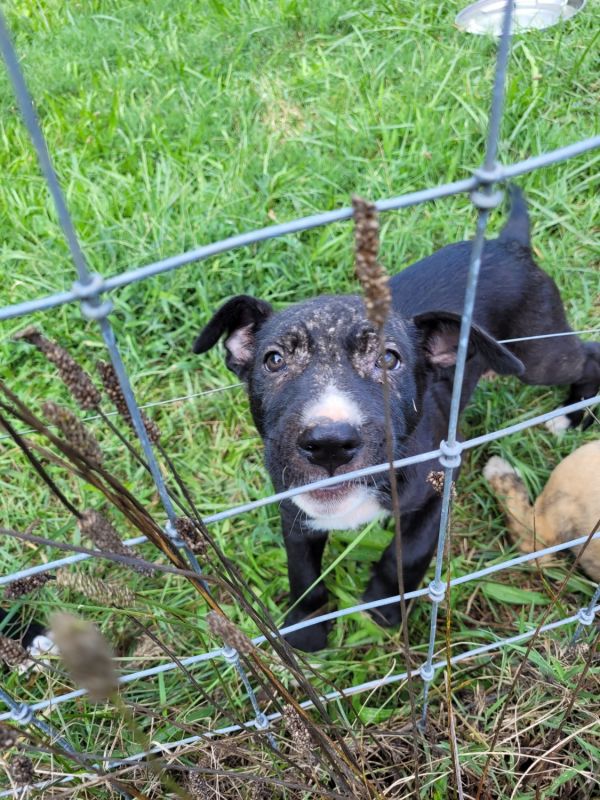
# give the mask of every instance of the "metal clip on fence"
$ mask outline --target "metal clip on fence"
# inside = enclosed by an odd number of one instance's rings
[[[50,738],[51,742],[59,745],[67,754],[77,755],[75,750],[60,734],[52,725],[37,717],[32,707],[25,703],[21,703],[14,700],[5,690],[0,688],[0,699],[7,705],[10,710],[10,718],[16,723],[23,726],[33,725],[40,731]]]
[[[578,624],[571,640],[571,644],[575,645],[583,632],[584,627],[590,627],[593,623],[597,608],[598,601],[600,600],[600,583],[599,583],[587,607],[580,609],[577,615]]]
[[[16,702],[5,690],[0,688],[0,698],[10,708],[10,719],[22,726],[32,725],[49,738],[51,744],[57,745],[68,755],[73,757],[79,763],[82,759],[81,755],[73,748],[67,740],[63,738],[54,726],[47,722],[38,718],[30,704]],[[133,800],[132,796],[122,790],[118,789],[118,794],[125,800]],[[45,788],[53,782],[43,782],[30,788]],[[13,795],[12,791],[0,792],[0,797]]]
[[[234,666],[238,673],[243,683],[252,706],[255,713],[254,723],[257,730],[265,732],[270,745],[274,750],[278,750],[278,745],[272,733],[266,731],[270,726],[269,718],[260,710],[257,699],[246,672],[242,665],[238,651],[229,645],[222,648],[221,655],[228,664]]]

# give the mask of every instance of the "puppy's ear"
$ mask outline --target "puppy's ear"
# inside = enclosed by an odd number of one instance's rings
[[[414,317],[413,322],[422,335],[422,343],[427,361],[434,367],[449,367],[455,365],[458,346],[461,321],[460,315],[449,312],[442,311],[424,313]],[[470,332],[468,354],[469,358],[477,354],[481,356],[487,366],[499,375],[521,375],[525,369],[523,363],[479,326],[472,324]]]
[[[271,306],[264,301],[245,295],[238,295],[224,304],[200,333],[193,344],[193,352],[198,354],[206,352],[214,346],[222,336],[226,334],[225,345],[227,351],[226,360],[227,367],[242,379],[246,379],[247,373],[254,357],[256,333],[273,312]]]

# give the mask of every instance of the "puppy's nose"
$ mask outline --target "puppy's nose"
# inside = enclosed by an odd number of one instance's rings
[[[297,443],[302,454],[312,463],[324,467],[332,476],[338,467],[351,461],[362,447],[362,440],[358,430],[349,423],[341,422],[325,422],[306,429],[299,437]]]

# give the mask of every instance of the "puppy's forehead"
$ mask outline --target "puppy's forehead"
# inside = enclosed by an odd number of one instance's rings
[[[262,344],[277,341],[286,342],[291,337],[296,344],[309,341],[333,344],[334,342],[346,340],[353,331],[359,333],[363,326],[367,329],[373,329],[367,318],[366,308],[362,297],[354,295],[321,296],[292,306],[273,315],[261,329],[258,335]],[[391,313],[385,326],[386,332],[394,337],[399,343],[407,340],[407,323],[397,314]]]
[[[279,336],[296,332],[306,332],[317,337],[327,335],[334,336],[338,333],[347,332],[351,326],[362,321],[366,321],[366,313],[364,304],[359,296],[322,296],[292,306],[274,315],[264,327],[265,334],[269,336]]]

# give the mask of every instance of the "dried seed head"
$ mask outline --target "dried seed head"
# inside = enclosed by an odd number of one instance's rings
[[[313,759],[311,736],[303,721],[297,711],[291,705],[286,705],[283,709],[282,713],[285,726],[293,742],[301,757],[309,761]]]
[[[441,471],[430,471],[427,476],[427,482],[432,486],[436,493],[440,495],[443,493],[444,479],[444,472],[440,470]]]
[[[11,748],[17,743],[18,737],[18,732],[12,728],[1,723],[0,724],[0,750],[5,750]]]
[[[78,525],[82,534],[90,539],[99,549],[129,557],[137,555],[134,551],[124,545],[118,533],[111,523],[97,511],[88,509],[84,511],[78,521]],[[152,568],[135,565],[130,567],[141,574],[148,575],[154,574]]]
[[[97,366],[106,394],[112,402],[118,413],[127,425],[134,429],[133,421],[115,371],[113,365],[105,362],[99,362]],[[154,444],[158,444],[160,437],[160,430],[157,424],[151,420],[140,410],[143,423],[149,438]]]
[[[175,520],[175,527],[178,533],[192,552],[197,555],[204,556],[207,550],[207,544],[197,526],[193,520],[187,517],[180,517]]]
[[[111,648],[98,628],[88,621],[67,613],[56,613],[51,616],[51,626],[52,636],[58,648],[65,665],[73,680],[76,684],[88,690],[92,702],[101,702],[118,692],[118,677]]]
[[[96,388],[87,372],[78,364],[66,350],[54,342],[44,337],[39,330],[31,326],[17,334],[14,338],[26,340],[40,350],[50,362],[57,367],[60,377],[71,393],[75,401],[82,409],[87,410],[98,409],[101,398],[100,392]]]
[[[272,789],[267,785],[255,782],[250,795],[249,800],[272,800],[273,796]],[[290,798],[294,797],[299,797],[299,795],[294,796],[290,794]]]
[[[445,474],[443,470],[438,471],[430,471],[427,476],[426,480],[433,488],[437,494],[442,495],[445,481]],[[455,483],[452,482],[451,492],[452,500],[456,499],[456,490]]]
[[[16,641],[10,638],[0,634],[0,660],[5,662],[10,667],[15,667],[27,660],[29,656],[26,650]]]
[[[219,638],[228,646],[233,648],[244,655],[253,652],[254,646],[249,638],[230,620],[221,613],[216,611],[211,611],[207,615],[208,628],[212,635]]]
[[[590,654],[590,644],[586,642],[576,642],[574,643],[570,643],[564,646],[558,646],[556,655],[558,659],[562,664],[571,665],[579,660],[586,661]]]
[[[15,580],[7,585],[4,591],[4,598],[7,600],[13,600],[31,593],[45,585],[48,581],[52,580],[52,576],[48,573],[40,573],[31,576]]]
[[[215,796],[214,791],[200,773],[190,771],[187,776],[186,783],[186,789],[194,800],[212,800]]]
[[[103,606],[117,606],[125,608],[133,605],[135,596],[132,590],[122,584],[111,583],[80,573],[61,570],[56,573],[56,582],[59,587],[76,591]]]
[[[32,784],[35,778],[35,772],[32,761],[26,755],[16,755],[9,761],[9,769],[12,778],[17,785],[22,786]]]
[[[377,328],[381,329],[387,317],[391,303],[391,295],[388,275],[377,259],[379,247],[379,230],[376,205],[357,196],[353,196],[352,203],[354,211],[355,229],[355,268],[357,277],[363,289],[368,318]]]
[[[71,411],[52,402],[46,402],[42,407],[45,415],[60,431],[65,439],[83,455],[99,464],[103,463],[103,455],[98,442],[85,426]]]

